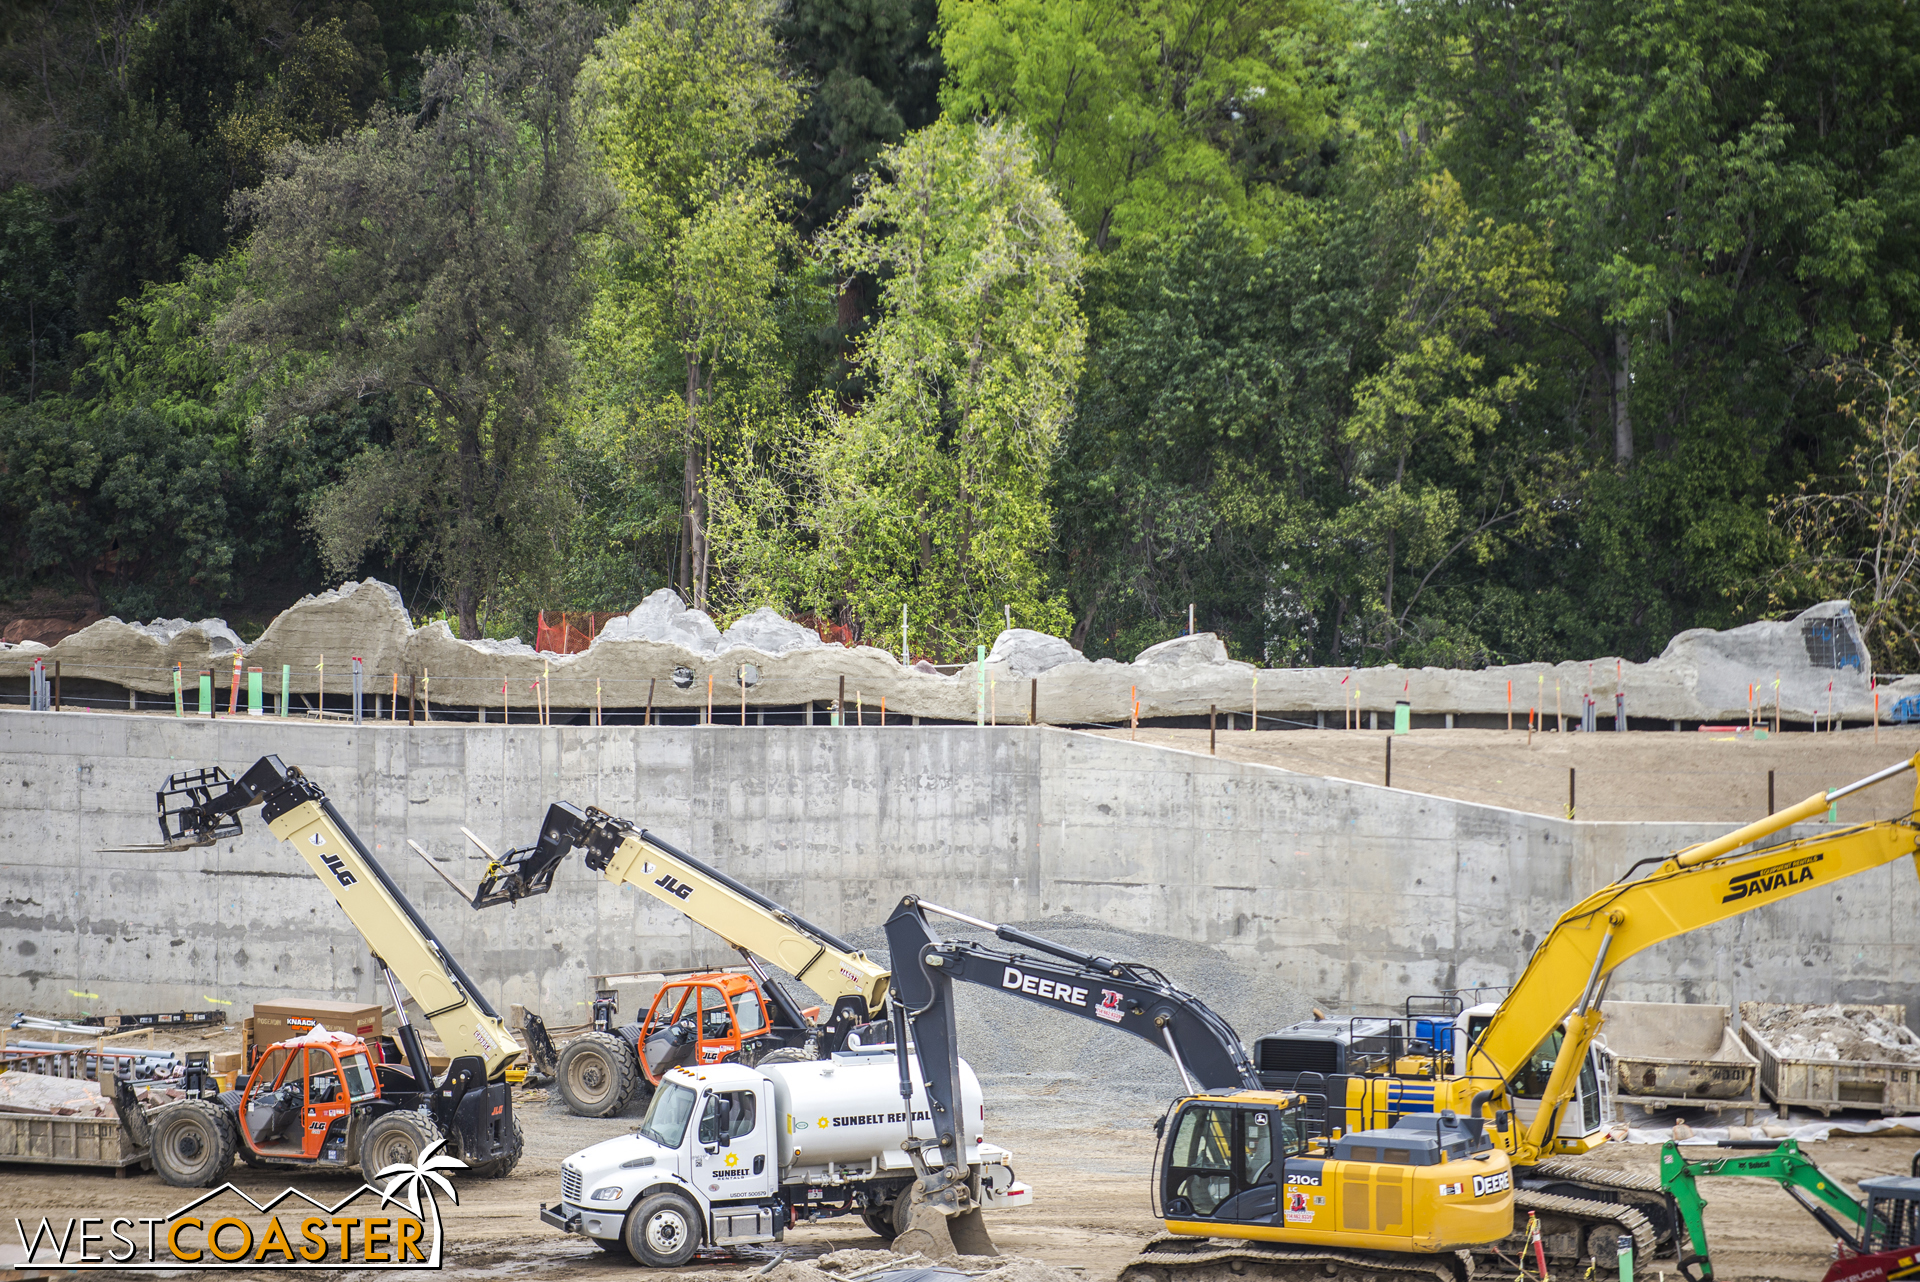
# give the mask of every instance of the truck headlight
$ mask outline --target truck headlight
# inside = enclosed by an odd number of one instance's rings
[[[615,1200],[621,1196],[623,1189],[619,1186],[608,1186],[594,1190],[590,1196],[590,1200],[603,1202]]]

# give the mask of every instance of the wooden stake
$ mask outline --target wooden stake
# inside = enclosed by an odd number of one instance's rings
[[[654,698],[656,678],[650,678],[646,707],[642,725],[651,726],[651,710]]]
[[[1567,814],[1568,821],[1574,820],[1576,816],[1576,771],[1574,767],[1569,767]]]
[[[417,679],[413,674],[409,674],[409,726],[412,727],[415,723],[416,697],[416,687]]]
[[[1210,705],[1209,722],[1209,749],[1210,755],[1216,755],[1217,733],[1217,705]]]
[[[709,678],[706,717],[706,723],[710,725],[714,722],[712,713],[713,701],[714,675],[710,673]]]
[[[1775,771],[1770,768],[1767,774],[1767,813],[1770,817],[1775,812]]]
[[[1392,788],[1391,776],[1392,770],[1392,739],[1390,734],[1385,743],[1385,758],[1384,787]]]
[[[1037,677],[1031,679],[1029,725],[1037,725]]]
[[[838,678],[838,696],[835,706],[832,725],[844,726],[845,680],[844,674]]]

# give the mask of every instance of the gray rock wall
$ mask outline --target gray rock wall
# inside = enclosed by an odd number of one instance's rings
[[[1727,632],[1696,630],[1677,635],[1659,658],[1642,665],[1602,659],[1469,670],[1376,668],[1261,669],[1232,659],[1212,633],[1181,637],[1150,647],[1130,663],[1090,662],[1060,639],[1017,628],[998,637],[983,670],[971,663],[954,675],[902,664],[883,649],[822,644],[817,634],[763,608],[722,630],[665,588],[607,626],[586,653],[548,656],[518,641],[459,641],[442,621],[415,630],[395,589],[370,579],[306,599],[282,613],[250,647],[218,621],[98,622],[49,648],[30,643],[0,649],[0,677],[20,678],[32,661],[61,662],[63,673],[166,696],[180,664],[191,704],[198,671],[209,667],[224,690],[236,650],[277,693],[284,664],[294,693],[311,697],[324,679],[331,700],[346,694],[353,655],[364,660],[367,697],[392,694],[395,674],[425,679],[425,697],[444,706],[530,709],[541,693],[558,709],[604,706],[726,710],[832,702],[845,684],[849,705],[930,719],[1021,724],[1036,703],[1043,723],[1124,724],[1136,699],[1142,718],[1206,715],[1209,710],[1339,716],[1348,708],[1387,713],[1402,698],[1418,713],[1499,716],[1536,705],[1577,717],[1582,695],[1591,690],[1610,726],[1616,690],[1624,689],[1632,718],[1690,722],[1743,720],[1751,702],[1771,710],[1777,678],[1782,715],[1798,722],[1835,714],[1858,721],[1872,715],[1873,694],[1857,624],[1844,601],[1819,606],[1790,621],[1753,623]],[[1883,713],[1906,694],[1920,694],[1920,677],[1881,690]]]

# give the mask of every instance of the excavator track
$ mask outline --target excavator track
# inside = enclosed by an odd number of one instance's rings
[[[1549,1260],[1581,1260],[1591,1257],[1604,1264],[1614,1259],[1613,1244],[1622,1233],[1634,1237],[1636,1258],[1651,1259],[1658,1245],[1658,1234],[1646,1216],[1630,1205],[1524,1190],[1515,1190],[1515,1234],[1498,1245],[1498,1250],[1516,1259],[1524,1255],[1527,1242],[1525,1213],[1533,1212],[1539,1221]],[[1491,1256],[1495,1251],[1482,1247]]]
[[[1429,1255],[1394,1252],[1345,1251],[1275,1243],[1162,1234],[1146,1242],[1140,1255],[1121,1270],[1117,1282],[1236,1282],[1251,1278],[1262,1282],[1471,1282],[1476,1265],[1467,1251]]]

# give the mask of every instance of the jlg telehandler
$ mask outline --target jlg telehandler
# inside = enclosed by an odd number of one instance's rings
[[[157,795],[163,850],[184,850],[240,836],[240,812],[258,804],[271,831],[301,854],[368,943],[397,1013],[396,1041],[406,1063],[380,1063],[358,1037],[312,1034],[268,1047],[240,1089],[166,1104],[144,1116],[121,1109],[130,1127],[148,1126],[153,1166],[171,1185],[212,1186],[227,1176],[236,1154],[252,1166],[358,1167],[368,1176],[389,1165],[413,1161],[441,1140],[478,1176],[508,1175],[520,1157],[523,1142],[504,1073],[523,1051],[456,961],[314,782],[268,755],[235,781],[218,767],[174,775]],[[437,1082],[400,992],[402,984],[422,1009],[452,1058]]]
[[[607,1116],[625,1109],[637,1094],[647,1095],[677,1065],[735,1062],[751,1065],[818,1059],[843,1048],[848,1031],[877,1014],[888,990],[889,974],[857,948],[765,896],[625,820],[562,802],[550,806],[537,842],[494,859],[471,900],[475,909],[510,903],[549,892],[556,870],[576,848],[584,849],[587,866],[613,882],[634,885],[718,935],[742,956],[749,973],[705,973],[669,979],[643,1018],[621,1027],[598,1027],[569,1041],[556,1055],[557,1086],[571,1110],[586,1116]],[[767,965],[780,968],[815,992],[828,1009],[821,1020],[819,1007],[802,1008],[770,974]],[[529,1037],[541,1036],[530,1017]]]

